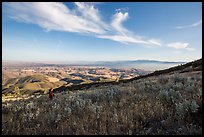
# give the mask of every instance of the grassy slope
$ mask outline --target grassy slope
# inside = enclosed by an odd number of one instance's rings
[[[2,91],[3,94],[7,95],[8,93],[12,93],[11,96],[14,92],[15,94],[15,87],[17,87],[19,88],[21,93],[19,94],[34,94],[38,92],[40,93],[44,93],[45,90],[47,90],[52,87],[56,88],[57,87],[61,86],[67,82],[60,81],[56,82],[50,82],[47,77],[48,76],[40,75],[30,75],[32,76],[28,76],[17,78],[13,78],[9,79],[3,84]]]
[[[163,74],[159,76],[154,75],[146,77],[126,83],[120,83],[116,85],[112,85],[108,84],[97,87],[92,87],[85,90],[79,90],[60,93],[55,95],[54,100],[50,101],[49,100],[47,95],[40,95],[39,98],[31,98],[26,100],[10,102],[3,102],[2,117],[3,117],[2,130],[2,134],[166,134],[202,134],[202,71],[196,71],[189,66],[183,68],[185,69],[189,67],[191,71],[183,72],[183,69],[179,71]],[[202,68],[201,64],[193,68]]]
[[[144,78],[151,76],[158,76],[162,74],[167,74],[177,72],[181,73],[193,71],[201,71],[202,69],[202,59],[200,59],[195,61],[187,63],[183,65],[176,66],[171,68],[158,71],[156,71],[152,73],[145,75],[138,76],[134,78],[130,79],[120,80],[116,82],[116,81],[97,82],[88,83],[70,86],[62,86],[53,90],[56,92],[60,92],[69,90],[76,90],[87,89],[91,87],[95,87],[103,85],[117,85],[123,83],[127,83],[136,80]]]
[[[131,79],[125,80],[120,80],[116,82],[115,80],[110,80],[108,81],[106,80],[102,82],[90,82],[82,80],[76,80],[76,84],[75,81],[75,80],[68,79],[68,82],[72,82],[75,83],[74,85],[66,84],[67,83],[62,81],[60,82],[49,82],[45,76],[41,75],[35,75],[23,77],[19,79],[16,78],[10,79],[5,83],[7,84],[3,84],[3,92],[1,93],[9,93],[13,92],[14,88],[14,86],[17,86],[21,88],[22,94],[27,94],[25,93],[34,94],[38,92],[43,94],[45,89],[46,90],[52,87],[56,88],[53,90],[56,92],[60,92],[70,90],[78,90],[87,89],[91,87],[95,87],[103,85],[110,85],[130,82],[131,81],[136,80],[147,77],[152,76],[157,76],[161,74],[171,73],[175,71],[183,73],[184,72],[199,70],[202,70],[202,59],[199,59],[199,60],[187,63],[188,64],[181,65],[167,69],[153,72],[149,74],[136,77]],[[77,82],[81,82],[79,81],[85,81],[83,82],[77,85]],[[29,87],[29,86],[31,86],[30,90]],[[29,91],[31,92],[26,92]],[[32,92],[35,91],[37,92]]]

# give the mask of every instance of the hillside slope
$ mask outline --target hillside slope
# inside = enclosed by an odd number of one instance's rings
[[[41,75],[37,74],[39,75],[22,76],[24,77],[11,78],[4,80],[4,82],[2,84],[2,94],[7,95],[18,95],[29,94],[31,95],[36,93],[41,94],[42,94],[50,88],[52,87],[56,87],[54,88],[61,86],[67,82],[61,81],[59,81],[59,79],[49,76],[45,75]]]
[[[152,76],[158,76],[164,74],[180,73],[196,71],[202,71],[202,59],[200,59],[184,64],[185,65],[180,65],[167,69],[156,71],[152,73],[145,75],[141,75],[134,78],[122,80],[115,81],[103,82],[94,82],[86,84],[82,84],[70,86],[62,86],[55,89],[53,90],[56,92],[70,91],[74,90],[89,89],[91,87],[97,87],[103,85],[111,86],[112,85],[117,85],[123,83],[127,83],[136,80],[149,77]]]
[[[116,84],[106,83],[97,87],[96,86],[92,86],[87,89],[62,92],[58,94],[55,94],[54,100],[49,100],[48,95],[41,95],[24,100],[14,101],[4,101],[2,107],[2,116],[3,120],[2,125],[2,134],[67,134],[65,135],[87,134],[91,135],[96,134],[105,134],[152,135],[160,134],[167,135],[202,135],[202,60],[203,59],[180,66],[161,71],[157,71],[148,75],[135,78],[127,81],[120,81]]]

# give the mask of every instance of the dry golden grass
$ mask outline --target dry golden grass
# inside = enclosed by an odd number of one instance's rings
[[[47,76],[49,82],[58,82],[60,80],[58,78]]]
[[[58,134],[63,135],[81,135],[85,134],[92,135],[105,135],[109,134],[132,135],[155,135],[159,134],[168,135],[181,135],[202,134],[202,72],[200,71],[196,73],[189,72],[180,74],[164,75],[157,77],[150,77],[133,81],[128,83],[122,83],[118,85],[106,85],[85,90],[71,91],[67,91],[56,94],[53,100],[49,100],[48,95],[43,95],[19,101],[4,101],[2,108],[2,116],[4,120],[2,124],[2,134],[18,134],[22,135],[41,134],[54,135]]]

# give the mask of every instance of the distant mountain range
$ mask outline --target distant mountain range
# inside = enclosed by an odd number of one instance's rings
[[[127,62],[131,62],[144,63],[187,63],[185,62],[173,62],[165,61],[151,60],[126,60],[124,61],[97,61],[100,62],[121,62],[122,63]]]
[[[97,66],[113,68],[134,68],[141,69],[149,71],[164,69],[175,66],[177,65],[187,63],[185,62],[170,62],[166,61],[148,60],[127,60],[123,61],[82,61],[63,63],[41,63],[29,62],[11,61],[4,61],[2,62],[2,66],[7,67],[25,67],[50,66],[88,66]]]
[[[112,68],[134,68],[146,70],[151,71],[157,70],[164,69],[175,66],[177,65],[187,63],[185,62],[170,62],[164,61],[148,60],[134,60],[132,61],[104,61],[96,62],[96,65],[101,66],[99,65],[104,66]]]

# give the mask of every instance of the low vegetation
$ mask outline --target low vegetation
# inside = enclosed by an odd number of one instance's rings
[[[75,135],[87,134],[92,135],[97,134],[104,135],[108,134],[137,135],[155,135],[159,134],[168,135],[193,135],[202,134],[202,71],[195,71],[191,72],[165,74],[158,76],[151,76],[126,83],[120,83],[116,85],[109,85],[109,84],[82,90],[69,90],[56,94],[53,100],[49,100],[48,95],[40,95],[31,97],[26,100],[4,101],[2,105],[2,116],[3,120],[2,125],[2,134],[23,134],[28,135],[39,134],[54,135],[58,134]]]

